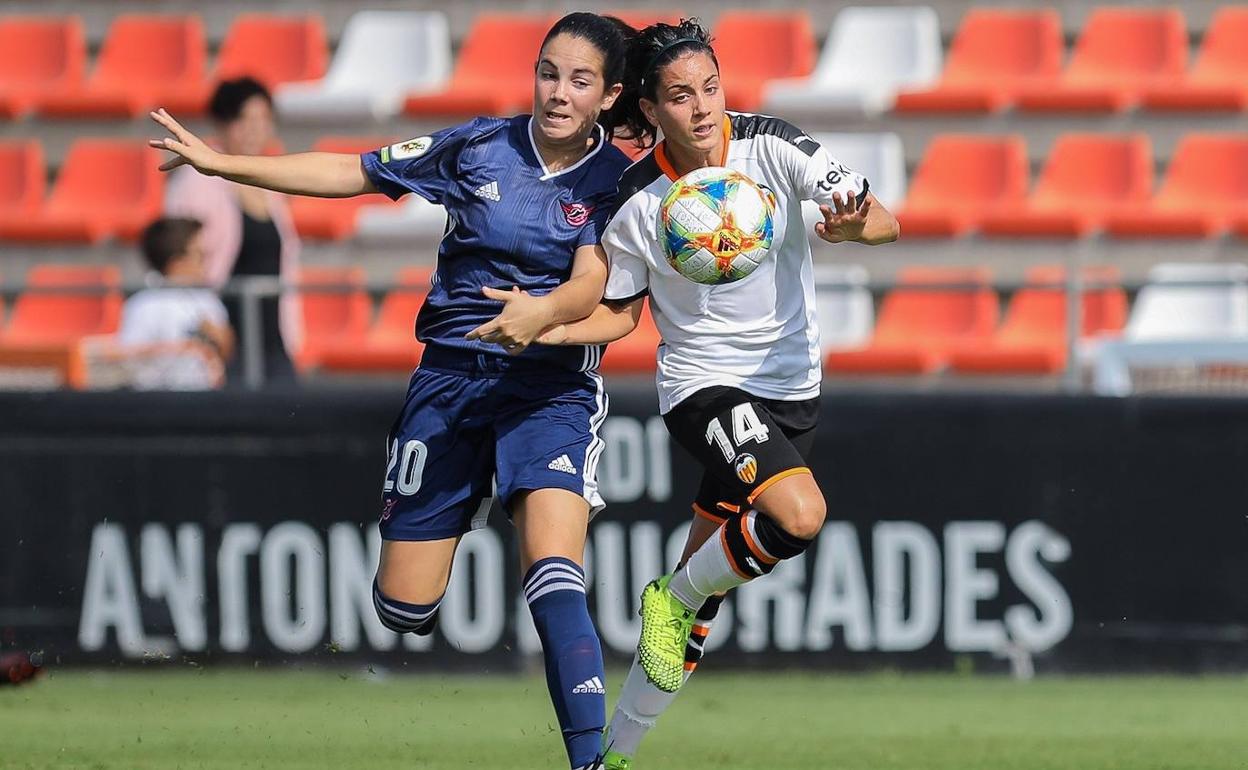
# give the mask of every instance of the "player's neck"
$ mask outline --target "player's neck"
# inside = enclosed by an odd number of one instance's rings
[[[683,176],[697,169],[722,165],[724,154],[722,141],[705,150],[677,145],[669,141],[665,143],[664,150],[668,159],[678,176]]]
[[[597,139],[595,132],[591,130],[587,135],[571,137],[567,140],[562,142],[553,142],[545,137],[538,131],[531,131],[532,139],[540,159],[546,170],[552,173],[562,171],[576,164],[592,149]]]

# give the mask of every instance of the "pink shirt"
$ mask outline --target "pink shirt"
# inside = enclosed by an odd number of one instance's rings
[[[205,253],[205,272],[209,284],[219,288],[229,280],[234,268],[242,238],[241,208],[233,189],[234,183],[219,177],[203,175],[187,165],[172,172],[165,189],[164,211],[165,215],[197,219],[203,224],[202,241]],[[301,243],[293,224],[285,195],[268,191],[268,209],[281,238],[280,279],[292,287],[298,280]],[[279,310],[282,339],[287,352],[293,357],[301,347],[303,335],[301,311],[298,294],[288,293],[282,296]]]

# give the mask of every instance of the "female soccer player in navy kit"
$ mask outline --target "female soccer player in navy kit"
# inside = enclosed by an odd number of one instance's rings
[[[271,157],[227,156],[214,152],[162,110],[151,117],[173,135],[151,144],[177,154],[162,169],[189,163],[203,173],[293,194],[340,197],[380,191],[395,199],[411,191],[447,208],[449,220],[432,289],[416,320],[416,335],[427,346],[391,435],[380,526],[384,542],[373,594],[381,622],[397,632],[431,633],[457,545],[464,533],[482,525],[492,496],[497,495],[518,529],[524,592],[543,646],[549,688],[572,768],[589,768],[596,764],[606,715],[602,651],[586,605],[583,555],[588,519],[602,507],[595,476],[607,403],[597,368],[599,346],[551,347],[530,344],[545,327],[587,316],[602,298],[607,264],[599,243],[627,158],[610,143],[613,105],[620,93],[629,28],[614,19],[576,12],[555,23],[541,47],[536,66],[534,115],[480,119],[359,156],[311,153]]]

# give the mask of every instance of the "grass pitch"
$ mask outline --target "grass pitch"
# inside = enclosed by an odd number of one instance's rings
[[[639,770],[819,768],[842,770],[1243,770],[1248,768],[1248,678],[1055,678],[1023,683],[997,678],[880,675],[834,676],[808,673],[735,675],[700,671],[636,757]],[[355,671],[194,671],[55,672],[28,687],[0,689],[0,768],[292,768],[458,770],[465,768],[567,768],[543,679],[529,676],[376,676]],[[616,671],[608,684],[613,697],[623,673]]]

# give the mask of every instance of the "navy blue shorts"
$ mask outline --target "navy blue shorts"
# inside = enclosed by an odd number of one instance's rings
[[[599,374],[555,369],[548,363],[456,351],[431,345],[426,348],[421,364],[411,378],[406,402],[387,439],[388,456],[380,528],[384,540],[433,540],[457,536],[483,526],[495,496],[507,511],[516,492],[550,488],[565,489],[587,499],[591,517],[604,506],[596,481],[596,467],[604,445],[598,434],[607,413],[607,397]]]

